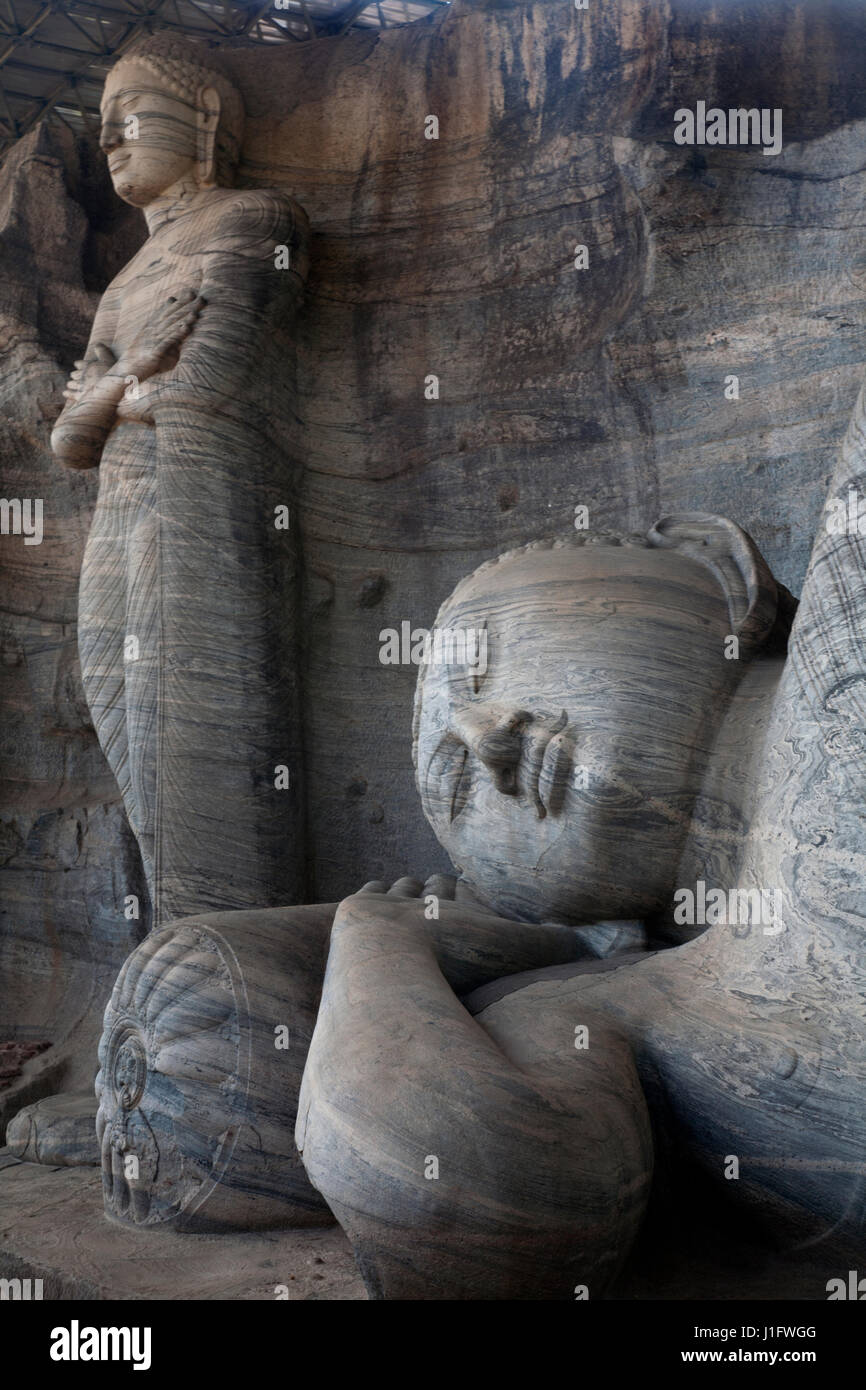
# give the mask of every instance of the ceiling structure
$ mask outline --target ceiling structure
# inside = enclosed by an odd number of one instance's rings
[[[14,142],[45,117],[61,120],[77,132],[98,128],[102,85],[115,57],[134,44],[141,35],[162,29],[175,30],[210,42],[305,43],[355,30],[390,27],[425,19],[449,3],[444,0],[122,0],[0,0],[0,161]]]

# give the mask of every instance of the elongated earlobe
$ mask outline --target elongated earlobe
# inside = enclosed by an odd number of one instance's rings
[[[783,649],[797,603],[786,589],[777,583],[751,537],[732,521],[711,514],[686,513],[662,517],[648,532],[647,538],[651,545],[680,550],[706,566],[715,576],[727,600],[732,629],[749,655],[762,648],[779,646]]]
[[[217,186],[216,166],[216,139],[221,111],[221,104],[219,94],[214,87],[205,87],[200,90],[198,97],[196,119],[198,179],[200,188],[211,188]]]

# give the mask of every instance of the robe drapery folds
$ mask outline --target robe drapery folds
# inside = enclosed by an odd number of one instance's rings
[[[79,638],[85,687],[100,740],[117,778],[143,855],[157,924],[200,912],[297,902],[303,893],[303,784],[298,645],[297,464],[293,456],[295,321],[307,267],[307,222],[302,210],[282,193],[244,191],[230,201],[222,189],[210,229],[189,219],[189,275],[179,272],[179,286],[190,284],[206,302],[175,367],[143,384],[140,419],[117,424],[103,451],[100,493],[82,573]]]

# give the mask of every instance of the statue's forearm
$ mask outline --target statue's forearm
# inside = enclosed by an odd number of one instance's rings
[[[188,339],[183,343],[176,367],[152,378],[147,387],[148,406],[158,424],[161,405],[202,408],[211,413],[234,415],[249,423],[267,426],[268,418],[285,395],[286,369],[291,366],[291,340],[300,279],[293,272],[274,270],[273,247],[269,243],[250,254],[213,257],[201,288],[203,309]]]
[[[438,969],[422,917],[406,918],[411,901],[382,898],[367,916],[362,893],[340,905],[321,1000],[299,1096],[296,1142],[311,1180],[350,1235],[375,1278],[376,1296],[449,1298],[514,1296],[519,1276],[529,1297],[550,1299],[574,1286],[562,1273],[578,1250],[580,1275],[596,1289],[611,1277],[639,1226],[649,1188],[653,1152],[648,1114],[627,1043],[595,1015],[580,1010],[576,1017],[593,1031],[591,1048],[574,1048],[571,1017],[556,1039],[542,1026],[512,1040],[479,1025],[459,1002]]]
[[[51,436],[51,449],[58,461],[64,466],[76,469],[84,469],[97,466],[107,438],[115,423],[117,406],[125,393],[127,373],[118,365],[103,376],[78,400],[67,405],[59,417]]]
[[[250,404],[267,409],[266,395],[272,384],[273,369],[266,364],[266,359],[277,347],[268,332],[266,314],[257,315],[242,305],[234,309],[224,305],[208,304],[200,322],[183,348],[176,367],[153,377],[146,387],[147,405],[157,421],[161,405],[202,408],[211,413],[236,413],[244,410],[248,419]]]
[[[344,900],[340,905],[335,924],[337,934],[349,924],[366,923],[375,931],[383,920],[405,925],[407,932],[417,923],[423,932],[444,978],[457,994],[462,994],[508,975],[579,960],[594,955],[578,929],[559,925],[517,922],[487,913],[463,902],[444,897],[438,899],[438,917],[428,918],[427,911],[430,886],[429,880],[422,895],[404,897],[362,891]]]
[[[576,929],[558,925],[522,923],[491,916],[488,921],[476,913],[461,920],[458,910],[438,920],[425,922],[442,973],[456,992],[460,994],[508,975],[592,957],[592,953]]]

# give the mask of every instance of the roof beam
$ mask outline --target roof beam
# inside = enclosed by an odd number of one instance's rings
[[[350,0],[350,3],[337,13],[327,27],[329,32],[333,32],[337,34],[343,34],[363,11],[370,7],[373,0]]]
[[[247,35],[255,24],[264,16],[265,12],[271,8],[272,0],[265,0],[265,3],[259,4],[248,17],[241,27],[235,30],[235,37],[243,37]]]
[[[31,38],[54,11],[54,4],[44,4],[42,10],[35,15],[24,29],[18,29],[4,49],[0,49],[0,66],[4,65],[22,43]]]
[[[62,102],[62,118],[69,124],[76,122],[76,108],[84,125],[98,117],[93,98],[104,82],[109,62],[118,59],[144,33],[164,29],[202,39],[247,38],[256,43],[315,41],[320,35],[344,34],[367,9],[383,28],[387,22],[381,0],[350,0],[339,9],[325,13],[316,10],[316,0],[297,0],[292,9],[275,13],[272,0],[223,0],[209,8],[204,0],[25,0],[0,0],[0,69],[5,70],[6,82],[0,82],[0,159],[14,140],[25,134]],[[40,65],[40,50],[62,56],[62,68]],[[431,12],[448,4],[448,0],[419,0]],[[17,93],[10,82],[26,88]]]
[[[311,40],[315,41],[318,36],[316,27],[309,10],[306,0],[300,0],[300,4],[306,26]]]

